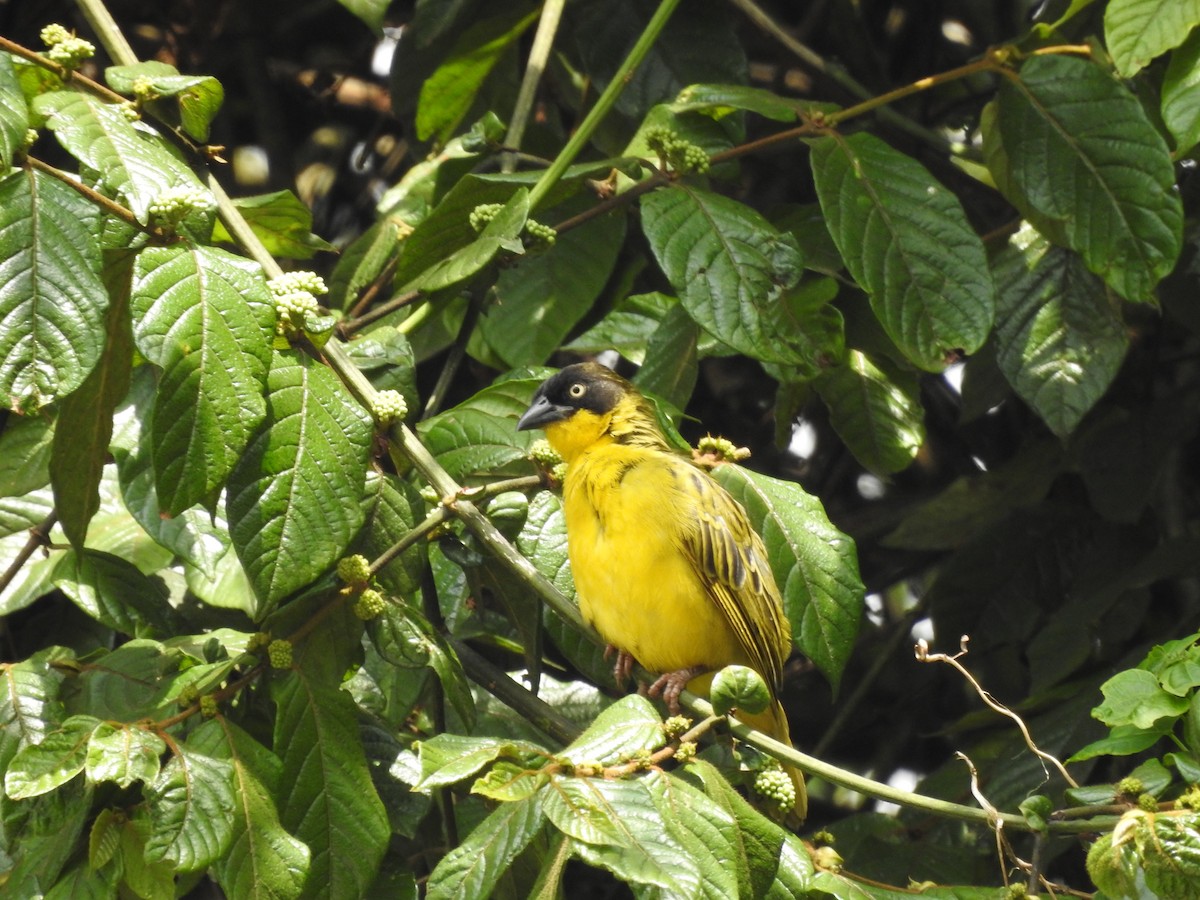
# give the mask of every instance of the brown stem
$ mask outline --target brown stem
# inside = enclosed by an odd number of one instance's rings
[[[164,237],[161,232],[140,222],[132,211],[75,179],[67,173],[31,156],[26,156],[26,162],[33,168],[55,178],[70,187],[91,202],[100,207],[106,212],[137,229],[159,239]]]
[[[52,510],[40,523],[29,529],[29,537],[10,565],[0,578],[0,596],[6,590],[19,573],[21,569],[38,547],[46,544],[50,530],[57,521],[57,512]]]
[[[0,36],[0,49],[33,63],[56,74],[65,81],[71,83],[108,102],[123,103],[128,99],[107,87],[34,51]]]
[[[342,323],[340,330],[346,335],[350,335],[372,323],[406,306],[423,297],[422,291],[414,290],[393,298],[377,307],[369,310],[357,318],[347,320]]]

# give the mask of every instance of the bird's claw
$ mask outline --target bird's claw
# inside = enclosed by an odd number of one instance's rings
[[[681,711],[679,696],[690,680],[706,671],[703,667],[699,666],[663,674],[648,687],[647,694],[652,698],[661,697],[672,715],[680,715]]]
[[[624,684],[630,677],[635,660],[630,654],[610,644],[605,647],[604,656],[606,660],[615,652],[616,656],[613,671],[615,681],[618,688],[623,688]]]

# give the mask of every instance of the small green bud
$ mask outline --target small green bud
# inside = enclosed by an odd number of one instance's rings
[[[346,583],[353,586],[364,585],[370,580],[371,574],[368,560],[360,554],[355,554],[338,560],[337,573],[339,578]]]
[[[552,227],[539,222],[533,219],[528,219],[525,224],[525,231],[529,238],[528,244],[532,247],[549,248],[555,244],[558,232]]]
[[[759,771],[756,776],[753,788],[756,794],[774,804],[780,812],[786,812],[794,806],[796,799],[795,787],[790,777],[780,767],[776,766]]]
[[[74,69],[82,62],[94,56],[95,48],[93,44],[81,38],[69,36],[66,39],[56,42],[47,49],[45,56],[49,59],[68,69]]]
[[[1144,783],[1141,779],[1134,776],[1127,776],[1119,781],[1116,785],[1116,790],[1117,794],[1131,797],[1136,797],[1146,791]]]
[[[817,867],[823,870],[834,872],[840,871],[843,865],[844,860],[832,847],[828,846],[817,847],[813,852],[813,861]]]
[[[663,724],[663,731],[670,740],[686,732],[692,726],[692,720],[685,716],[680,715],[667,718]]]
[[[354,615],[365,622],[377,617],[385,611],[386,602],[383,596],[379,591],[372,589],[366,589],[359,596],[353,607]]]
[[[652,766],[652,752],[642,747],[630,754],[630,762],[634,764],[635,768],[642,771],[647,770]]]
[[[283,639],[277,639],[270,642],[267,650],[268,658],[272,667],[278,669],[286,669],[291,667],[293,662],[293,648],[291,642]]]
[[[182,707],[188,707],[195,703],[198,697],[198,693],[194,685],[188,685],[182,688],[177,698],[177,703]]]
[[[550,474],[553,479],[561,484],[564,482],[567,476],[568,465],[565,461],[557,464],[551,469]]]
[[[530,445],[529,454],[532,459],[544,468],[551,469],[563,461],[561,456],[550,444],[548,440],[541,438],[536,440]]]
[[[200,709],[201,715],[205,718],[211,718],[215,717],[218,711],[218,704],[216,698],[210,694],[206,694],[200,698]]]
[[[473,230],[477,232],[482,232],[487,225],[503,208],[503,204],[497,203],[492,203],[488,204],[480,204],[473,209],[469,216],[469,223]]]
[[[1144,811],[1153,813],[1158,811],[1158,801],[1152,794],[1143,792],[1137,798],[1137,806]]]
[[[1192,785],[1182,794],[1178,798],[1176,802],[1181,807],[1187,808],[1196,811],[1200,811],[1200,785]]]
[[[404,419],[408,411],[405,399],[397,390],[384,390],[377,393],[372,405],[372,415],[379,425],[385,427],[393,423]]]
[[[53,23],[45,26],[40,33],[40,38],[47,47],[52,47],[71,39],[72,35],[62,24]]]
[[[739,448],[728,439],[707,435],[698,441],[697,450],[701,455],[714,457],[719,460],[735,462],[748,458],[751,454],[748,448]]]
[[[418,490],[422,499],[431,506],[437,506],[441,501],[441,497],[435,488],[431,485],[427,485]]]
[[[215,200],[207,190],[183,185],[178,185],[163,192],[151,202],[148,208],[150,223],[168,230],[173,230],[186,218],[194,213],[211,211],[215,206]]]
[[[681,763],[685,763],[695,758],[697,751],[697,744],[692,741],[684,741],[679,744],[678,748],[676,748],[674,756],[677,762]]]
[[[269,633],[265,632],[258,632],[251,635],[247,641],[246,648],[246,652],[251,653],[256,653],[269,645],[271,639]]]
[[[322,296],[328,293],[328,288],[322,278],[312,271],[299,270],[288,272],[267,281],[268,287],[277,298],[297,292],[307,293],[314,296]]]
[[[156,91],[152,80],[144,76],[139,76],[132,82],[132,94],[140,100],[144,101],[156,99],[158,95]]]

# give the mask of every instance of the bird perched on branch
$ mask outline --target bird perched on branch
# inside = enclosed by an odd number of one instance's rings
[[[771,690],[771,703],[763,714],[738,718],[790,745],[786,715],[778,700],[784,662],[792,649],[791,632],[761,538],[755,533],[742,506],[706,472],[672,450],[663,435],[651,403],[628,381],[598,363],[569,365],[540,385],[517,429],[540,428],[568,465],[563,496],[570,562],[582,615],[618,653],[615,673],[620,684],[635,661],[661,676],[649,689],[676,712],[683,687],[705,695],[713,673],[728,664],[746,665],[757,671]],[[797,792],[792,816],[803,820],[807,804],[802,773],[786,768]]]

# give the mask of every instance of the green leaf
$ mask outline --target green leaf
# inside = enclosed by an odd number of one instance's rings
[[[1110,0],[1105,9],[1104,18],[1105,40],[1117,69],[1124,78],[1130,78],[1160,55],[1179,45],[1200,21],[1200,0]]]
[[[494,298],[479,323],[479,334],[508,366],[542,365],[577,323],[591,308],[610,276],[625,235],[625,219],[620,216],[605,216],[559,235],[554,245],[542,252],[518,258],[512,266],[503,270],[494,288]],[[557,222],[594,204],[586,197],[584,202],[569,203],[556,208],[545,217]]]
[[[1175,141],[1177,155],[1187,154],[1200,140],[1200,92],[1196,91],[1200,83],[1200,31],[1196,31],[1172,54],[1163,78],[1161,97],[1161,112],[1163,120]]]
[[[345,666],[346,635],[328,626],[314,632],[302,646],[300,664],[272,686],[278,710],[275,722],[274,749],[283,762],[278,800],[280,822],[287,831],[307,845],[311,854],[309,873],[301,896],[351,900],[363,896],[374,878],[391,835],[387,815],[371,781],[361,741],[353,699],[339,687]]]
[[[416,131],[419,141],[435,139],[442,144],[449,139],[471,106],[478,91],[501,57],[537,18],[540,10],[529,12],[522,6],[514,10],[506,10],[488,18],[478,19],[460,33],[446,53],[436,71],[422,83],[416,117]]]
[[[228,850],[213,866],[214,877],[228,896],[253,900],[291,900],[300,896],[309,869],[309,850],[303,843],[286,832],[280,823],[273,795],[278,789],[282,764],[277,757],[230,721],[218,717],[202,725],[189,739],[189,744],[197,750],[229,763],[232,769],[233,789],[237,803],[234,811],[232,839]]]
[[[148,811],[142,808],[137,810],[132,818],[127,818],[122,824],[119,835],[120,849],[120,859],[119,866],[124,884],[137,896],[157,900],[170,900],[174,893],[175,870],[171,864],[163,861],[151,862],[146,858],[146,846],[153,827]]]
[[[408,288],[417,288],[429,292],[439,291],[458,285],[480,272],[503,249],[515,254],[523,253],[523,246],[519,238],[528,216],[528,191],[521,187],[507,201],[474,240],[446,255],[419,276]],[[403,256],[400,265],[401,269],[409,257]]]
[[[100,276],[101,254],[93,234],[98,215],[95,207],[57,179],[25,168],[0,179],[0,253],[6,262],[0,273],[0,405],[30,412],[78,388],[102,354],[105,314],[109,300]]]
[[[390,474],[369,473],[367,484],[371,505],[359,539],[351,549],[360,552],[369,559],[376,559],[406,536],[423,517],[424,503],[413,485]],[[427,557],[420,544],[416,543],[377,572],[375,577],[379,584],[393,594],[410,600],[419,589],[421,576],[427,564]]]
[[[493,889],[513,861],[541,831],[544,823],[540,793],[522,800],[502,804],[485,819],[463,840],[440,860],[429,878],[427,900],[472,900],[493,895]]]
[[[907,373],[890,373],[879,367],[864,352],[851,350],[844,364],[826,369],[814,382],[815,389],[829,408],[831,424],[858,461],[876,474],[889,474],[901,471],[912,463],[925,440],[923,409],[920,404],[918,380]]]
[[[81,664],[77,682],[79,690],[76,706],[107,720],[134,721],[151,716],[163,708],[162,682],[179,671],[183,655],[178,649],[167,648],[156,641],[134,638],[112,651],[89,659]]]
[[[236,199],[232,201],[257,237],[261,240],[269,253],[274,256],[295,259],[308,259],[321,251],[335,251],[335,247],[312,232],[312,211],[288,189],[276,192]],[[237,243],[218,219],[213,231],[213,242]]]
[[[110,297],[105,327],[106,339],[100,359],[79,388],[66,397],[60,405],[49,469],[54,489],[55,505],[63,530],[76,549],[82,548],[88,524],[100,507],[99,489],[104,467],[108,460],[114,410],[130,388],[133,345],[129,319],[129,296],[133,257],[127,254],[110,260],[104,274]]]
[[[797,646],[814,662],[836,690],[859,628],[864,604],[864,589],[860,579],[854,542],[830,523],[820,501],[805,492],[798,484],[777,480],[734,465],[721,465],[712,474],[746,510],[752,524],[763,539],[783,600]]]
[[[194,750],[190,745],[181,746],[146,792],[152,830],[147,839],[145,857],[148,862],[170,862],[178,871],[187,872],[206,868],[227,853],[232,838],[235,810],[237,806],[231,763]]]
[[[150,205],[166,190],[176,187],[204,190],[195,174],[170,148],[159,134],[141,123],[135,124],[128,120],[119,104],[105,102],[90,94],[72,91],[57,91],[37,96],[33,102],[34,112],[47,118],[47,124],[64,148],[86,166],[98,174],[103,188],[123,201],[143,224],[148,222]]]
[[[44,900],[114,900],[117,896],[117,874],[111,870],[103,872],[95,871],[93,867],[85,863],[80,863],[64,874],[44,896]]]
[[[224,99],[224,89],[215,77],[204,75],[181,75],[175,67],[159,61],[145,61],[138,64],[108,67],[105,71],[105,80],[111,88],[119,93],[137,95],[140,87],[152,96],[175,99],[179,123],[190,136],[200,142],[207,141],[211,122],[218,112]]]
[[[363,22],[377,34],[381,34],[385,15],[390,4],[390,0],[339,0],[339,3]]]
[[[1109,679],[1100,687],[1105,701],[1091,712],[1094,717],[1111,726],[1131,724],[1144,729],[1152,727],[1156,721],[1164,717],[1178,717],[1188,710],[1188,700],[1164,691],[1155,675],[1143,669],[1129,669],[1121,672]]]
[[[681,305],[675,305],[667,312],[647,343],[645,361],[636,374],[634,382],[643,391],[661,398],[679,409],[684,409],[691,397],[699,374],[698,361],[698,341],[701,330]]]
[[[1104,755],[1126,756],[1141,752],[1151,747],[1173,728],[1174,720],[1165,718],[1149,728],[1144,728],[1129,724],[1115,726],[1109,736],[1089,744],[1072,754],[1065,762],[1069,763],[1077,762]]]
[[[87,747],[86,762],[87,777],[91,782],[112,781],[125,789],[140,780],[150,784],[156,780],[161,771],[160,758],[166,751],[166,743],[157,735],[143,728],[122,723],[101,722],[92,733]]]
[[[783,291],[797,283],[804,262],[793,238],[776,231],[757,211],[731,199],[679,183],[641,198],[642,225],[659,265],[680,295],[680,300],[694,320],[714,336],[739,351],[764,361],[813,365],[817,361],[807,358],[796,334],[802,334],[803,323],[789,320],[790,310],[780,300]]]
[[[419,755],[421,778],[414,786],[415,790],[426,791],[455,784],[475,774],[490,763],[503,757],[521,761],[546,757],[546,751],[537,745],[524,741],[516,741],[487,737],[469,737],[443,732],[419,743]]]
[[[132,563],[111,554],[85,548],[81,550],[69,550],[59,560],[54,573],[54,584],[92,618],[117,632],[133,636],[139,634],[148,624],[165,631],[173,623],[167,588],[160,577],[145,575]]]
[[[701,111],[719,119],[735,110],[749,111],[778,122],[795,122],[805,113],[816,108],[833,109],[832,104],[818,104],[807,100],[783,97],[763,88],[732,84],[693,84],[683,89],[671,105],[674,112],[690,112]]]
[[[398,215],[387,215],[382,217],[344,248],[327,280],[329,289],[326,304],[332,308],[338,308],[348,312],[356,306],[363,291],[385,272],[389,264],[393,264],[400,249],[402,237],[412,230]]]
[[[1086,270],[1077,254],[1051,246],[1031,228],[1025,227],[1014,236],[996,264],[996,278],[1001,287],[998,298],[997,355],[999,366],[1009,383],[1059,437],[1066,438],[1105,392],[1121,365],[1130,341],[1116,299],[1108,294],[1105,284]]]
[[[422,421],[417,429],[423,443],[454,479],[459,480],[476,473],[495,474],[506,471],[520,461],[526,460],[528,447],[536,437],[529,432],[517,432],[514,422],[526,409],[533,392],[541,382],[542,378],[514,378],[490,386],[452,409]],[[519,466],[521,474],[529,474],[529,463]]]
[[[29,126],[29,112],[25,98],[13,67],[13,57],[7,53],[0,52],[0,172],[12,166],[17,152],[25,146],[26,131]]]
[[[233,543],[259,597],[268,604],[309,583],[340,559],[365,517],[365,477],[373,430],[371,419],[351,398],[327,367],[294,352],[276,353],[269,376],[268,417],[230,476],[227,504]]]
[[[1153,834],[1138,842],[1147,886],[1159,897],[1195,897],[1198,893],[1197,886],[1200,882],[1200,816],[1194,812],[1181,816],[1156,816],[1151,818]]]
[[[701,891],[698,896],[715,900],[736,897],[750,897],[749,871],[738,827],[732,815],[699,790],[673,774],[657,772],[646,779],[646,784],[666,826],[696,863],[701,877]]]
[[[92,789],[81,779],[64,785],[51,793],[27,802],[30,815],[20,826],[15,841],[9,846],[13,856],[7,857],[4,890],[8,897],[35,897],[42,893],[46,886],[56,883],[65,864],[78,848],[77,842],[88,817],[92,799]]]
[[[1156,282],[1173,269],[1181,247],[1182,210],[1168,149],[1134,95],[1092,62],[1065,56],[1036,56],[1022,66],[1019,79],[1003,78],[998,95],[998,126],[1010,164],[1013,185],[1040,215],[1059,221],[1069,245],[1083,256],[1088,268],[1129,301],[1148,302]]]
[[[224,483],[265,414],[263,391],[270,362],[274,311],[258,265],[216,248],[177,244],[167,247],[150,247],[138,254],[132,292],[135,340],[143,356],[163,370],[151,422],[157,494],[165,512],[174,515],[207,498]]]
[[[0,497],[11,498],[31,493],[49,484],[49,465],[54,429],[53,422],[38,416],[26,416],[8,419],[0,433]]]
[[[665,744],[661,718],[649,700],[640,695],[629,695],[618,700],[603,711],[581,735],[558,755],[575,764],[598,762],[609,766],[639,751],[654,751]]]
[[[48,733],[57,728],[63,716],[61,703],[57,700],[59,687],[63,679],[61,672],[49,664],[56,658],[70,658],[71,654],[61,648],[49,648],[28,659],[0,668],[0,729],[13,735],[23,744],[37,744],[43,742]]]
[[[864,131],[848,136],[830,136],[812,142],[811,160],[817,192],[831,235],[856,282],[869,294],[873,310],[890,337],[913,363],[929,371],[939,371],[960,351],[971,353],[981,346],[992,326],[994,289],[982,243],[969,223],[958,198],[938,182],[920,163]]]
[[[101,721],[87,714],[69,717],[58,730],[50,731],[40,743],[28,745],[18,751],[5,772],[4,785],[7,796],[15,800],[31,798],[47,793],[71,780],[83,770],[86,763],[88,740]]]

